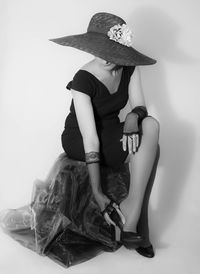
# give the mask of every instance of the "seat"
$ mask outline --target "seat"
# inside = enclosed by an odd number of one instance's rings
[[[64,152],[60,154],[52,166],[45,180],[43,181],[36,179],[33,184],[31,203],[16,209],[9,209],[0,211],[0,226],[7,234],[24,246],[34,251],[43,256],[47,256],[56,262],[67,268],[71,266],[91,259],[104,251],[113,252],[122,246],[112,236],[112,231],[102,215],[92,192],[87,166],[85,162],[72,159]],[[124,163],[116,170],[110,167],[100,165],[102,191],[110,198],[119,204],[128,194],[130,180],[130,176],[128,163]],[[157,166],[160,155],[160,146],[158,146],[158,152],[146,189],[141,212],[137,227],[138,232],[146,239],[146,246],[150,244],[149,237],[148,214],[148,204],[151,191],[156,173]]]
[[[35,180],[33,186],[31,202],[29,204],[17,209],[9,209],[1,213],[0,223],[3,230],[22,245],[36,252],[41,255],[45,255],[66,267],[79,263],[81,261],[85,261],[95,256],[103,251],[111,252],[117,250],[120,246],[113,237],[110,227],[100,213],[100,209],[93,195],[86,163],[72,159],[64,152],[60,154],[53,165],[44,181],[39,180]],[[119,203],[128,194],[129,174],[128,164],[123,164],[117,171],[105,166],[100,166],[102,190],[109,198]]]

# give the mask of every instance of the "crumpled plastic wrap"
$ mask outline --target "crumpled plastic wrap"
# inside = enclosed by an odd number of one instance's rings
[[[16,209],[8,209],[0,211],[0,225],[4,232],[24,246],[43,256],[47,256],[64,267],[68,267],[91,259],[104,251],[113,252],[122,245],[112,237],[112,233],[110,227],[100,213],[100,209],[93,195],[89,179],[88,171],[85,162],[73,160],[67,157],[66,153],[62,153],[56,160],[51,169],[47,177],[44,181],[36,179],[33,185],[31,203]],[[103,191],[109,198],[115,200],[118,204],[127,196],[128,192],[130,177],[128,165],[127,163],[121,166],[117,171],[109,167],[101,166],[101,182]]]

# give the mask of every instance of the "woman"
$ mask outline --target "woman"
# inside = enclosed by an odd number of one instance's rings
[[[143,93],[140,84],[139,65],[153,65],[156,61],[135,50],[131,45],[132,33],[122,18],[109,13],[101,12],[94,15],[90,21],[87,32],[83,34],[67,36],[50,40],[61,45],[75,47],[93,55],[94,59],[79,69],[67,86],[73,97],[69,113],[65,121],[65,127],[61,139],[65,155],[58,159],[44,182],[36,180],[33,191],[31,204],[17,209],[12,209],[2,212],[0,218],[0,224],[4,231],[23,245],[42,255],[46,255],[67,267],[87,260],[95,256],[102,251],[115,251],[123,244],[126,248],[134,249],[140,254],[149,258],[154,256],[154,251],[148,235],[148,202],[157,167],[159,147],[158,143],[159,135],[159,122],[148,114]],[[124,183],[122,173],[118,173],[125,165],[129,165],[130,181],[128,193],[124,199],[110,199],[103,189],[102,169],[112,171],[109,176],[112,183],[111,191],[118,193],[119,182]],[[124,122],[120,122],[118,115],[120,111],[126,104],[128,99],[132,110],[127,114]],[[108,225],[112,228],[119,228],[120,240],[111,239]],[[86,180],[89,173],[90,185]],[[117,177],[110,176],[116,171]],[[122,189],[123,194],[127,191]],[[117,200],[121,201],[120,205]]]
[[[121,218],[121,234],[120,239],[127,248],[134,248],[143,255],[149,257],[154,257],[153,246],[149,243],[142,247],[140,245],[144,239],[137,232],[137,225],[141,211],[143,199],[147,184],[155,159],[158,147],[159,131],[159,122],[153,117],[148,115],[143,94],[140,84],[140,78],[138,65],[146,65],[153,64],[157,61],[143,55],[131,47],[131,31],[126,25],[125,21],[119,17],[112,14],[100,12],[94,15],[91,20],[86,33],[78,35],[69,36],[53,39],[52,41],[65,46],[71,46],[85,51],[94,55],[94,59],[82,67],[75,75],[73,79],[66,87],[71,90],[73,100],[70,108],[70,112],[65,121],[65,129],[62,134],[62,142],[63,148],[69,157],[77,160],[86,161],[90,177],[93,193],[108,224],[116,225],[114,221],[110,217],[109,210],[115,206]],[[122,201],[119,208],[104,194],[101,187],[100,165],[109,166],[116,169],[121,165],[130,162],[131,183],[128,197]],[[133,110],[127,114],[125,121],[120,123],[118,116],[119,112],[126,104],[128,99]]]

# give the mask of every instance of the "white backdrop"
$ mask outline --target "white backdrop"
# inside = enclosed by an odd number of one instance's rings
[[[149,112],[161,122],[160,142],[161,153],[155,182],[151,197],[149,209],[151,239],[156,251],[156,258],[148,259],[122,247],[116,253],[104,253],[89,261],[66,270],[49,259],[42,257],[23,247],[1,232],[0,261],[0,270],[1,274],[62,273],[69,271],[76,273],[147,273],[164,273],[188,274],[199,273],[200,240],[199,195],[200,148],[199,144],[200,130],[199,124],[200,112],[199,104],[200,78],[200,42],[199,31],[200,19],[199,15],[200,5],[199,0],[128,0],[118,1],[72,0],[0,0],[0,123],[1,127],[0,142],[0,170],[1,174],[0,209],[18,207],[30,202],[33,181],[37,178],[44,179],[58,155],[63,151],[61,145],[61,135],[71,101],[71,93],[64,88],[79,68],[93,56],[72,48],[59,46],[47,39],[85,32],[91,17],[96,12],[105,11],[120,15],[134,31],[134,48],[158,60],[157,64],[152,66],[141,66],[142,79],[146,102]],[[122,120],[128,107],[119,114]]]

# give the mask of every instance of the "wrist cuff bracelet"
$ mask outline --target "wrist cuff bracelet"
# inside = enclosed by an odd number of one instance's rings
[[[85,160],[86,164],[88,164],[100,162],[101,158],[100,160],[100,152],[90,151],[92,152],[85,153]]]
[[[136,106],[135,108],[130,111],[137,114],[138,114],[138,123],[140,123],[148,114],[147,108],[144,106]]]

